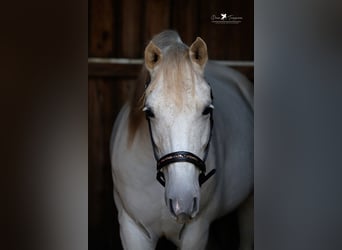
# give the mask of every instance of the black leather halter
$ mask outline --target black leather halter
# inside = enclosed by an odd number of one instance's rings
[[[186,151],[178,151],[167,154],[160,158],[158,156],[156,148],[157,147],[154,141],[151,126],[150,118],[146,113],[146,118],[148,123],[149,131],[152,145],[154,156],[157,162],[157,173],[156,178],[161,185],[165,187],[165,177],[162,169],[172,163],[181,162],[188,162],[193,164],[200,170],[199,181],[200,186],[207,181],[210,177],[214,175],[217,169],[212,169],[206,176],[206,167],[205,162],[208,155],[211,138],[212,134],[213,126],[213,120],[212,109],[209,114],[210,116],[210,132],[209,139],[206,146],[203,159],[200,158],[196,155],[190,152]],[[145,90],[148,86],[149,82],[145,84]],[[212,93],[211,98],[213,99]]]

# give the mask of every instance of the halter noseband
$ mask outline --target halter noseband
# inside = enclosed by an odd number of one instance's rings
[[[162,173],[162,168],[172,163],[179,162],[188,162],[193,164],[200,170],[199,181],[200,186],[210,178],[216,171],[215,169],[211,170],[207,175],[205,175],[206,169],[205,162],[193,153],[186,151],[176,151],[165,155],[157,161],[157,177],[156,175],[157,180],[161,183],[161,185],[165,186],[165,179],[163,171]]]
[[[146,113],[146,118],[148,123],[149,131],[152,145],[154,156],[157,162],[157,173],[156,178],[161,185],[165,187],[165,177],[162,169],[172,163],[181,162],[188,162],[193,164],[200,170],[199,181],[200,186],[207,181],[210,177],[214,175],[217,169],[212,169],[206,176],[206,167],[205,162],[208,155],[209,147],[211,139],[213,126],[213,120],[212,111],[210,111],[210,133],[208,142],[205,149],[204,156],[203,160],[194,154],[190,152],[186,151],[178,151],[167,154],[160,158],[159,159],[156,150],[156,145],[153,138],[151,126],[150,118]],[[145,89],[148,87],[149,83],[148,81],[145,85]],[[213,98],[212,95],[211,93],[211,98]]]

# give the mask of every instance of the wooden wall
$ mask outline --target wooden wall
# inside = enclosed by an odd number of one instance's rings
[[[253,61],[253,0],[227,0],[223,1],[215,0],[206,1],[184,0],[143,0],[89,0],[89,58],[142,58],[144,49],[152,36],[165,29],[174,29],[178,31],[185,43],[189,45],[200,35],[207,43],[210,59],[221,60],[232,60]],[[121,249],[116,212],[112,194],[112,185],[109,152],[109,140],[112,126],[116,116],[134,84],[134,80],[141,65],[126,65],[103,63],[89,63],[89,83],[88,87],[89,95],[89,215],[89,249]],[[241,24],[212,24],[210,17],[214,14],[219,16],[221,12],[243,17]],[[253,67],[236,67],[245,74],[253,81]],[[158,249],[172,249],[165,243],[161,242]]]

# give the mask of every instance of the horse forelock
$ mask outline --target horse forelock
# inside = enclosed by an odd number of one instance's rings
[[[154,74],[153,78],[145,94],[148,95],[157,88],[162,90],[162,92],[174,101],[181,101],[181,94],[190,92],[188,90],[193,90],[194,84],[194,74],[190,59],[188,53],[188,48],[186,47],[175,45],[171,45],[173,46],[168,47],[164,52],[163,58],[158,68]]]

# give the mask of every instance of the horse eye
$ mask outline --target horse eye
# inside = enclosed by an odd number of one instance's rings
[[[152,112],[151,108],[148,107],[144,107],[142,111],[144,111],[147,117],[151,118],[155,117],[154,113]]]
[[[209,106],[205,107],[205,108],[202,113],[202,115],[207,115],[212,112],[212,111],[214,108],[214,107],[211,103]]]

